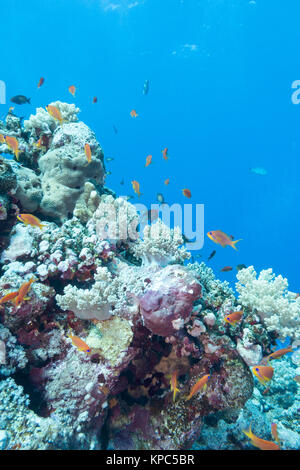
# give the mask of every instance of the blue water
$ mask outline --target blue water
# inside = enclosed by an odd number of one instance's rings
[[[18,115],[28,117],[36,108],[57,100],[76,103],[81,110],[80,119],[94,130],[106,156],[115,158],[106,166],[112,173],[107,179],[107,185],[120,194],[132,194],[131,179],[139,181],[143,195],[140,201],[148,205],[156,201],[156,193],[161,191],[168,203],[201,203],[205,205],[205,231],[220,230],[244,240],[238,243],[238,251],[217,246],[206,237],[201,253],[204,261],[215,248],[217,253],[210,263],[220,278],[235,283],[236,264],[254,265],[257,271],[268,267],[288,278],[291,290],[299,291],[298,272],[299,196],[300,106],[292,103],[292,82],[300,78],[300,56],[298,52],[300,2],[291,0],[286,4],[278,0],[160,0],[10,0],[1,4],[1,44],[0,79],[6,82],[8,99],[17,94],[29,95],[32,104],[14,108]],[[252,173],[251,167],[262,167],[268,171],[265,176]],[[180,193],[184,187],[192,191],[192,199],[188,200]],[[168,146],[170,159],[166,162],[162,159],[161,150]],[[4,117],[11,103],[0,105],[0,117]],[[77,87],[75,101],[67,90],[70,84]],[[150,84],[149,94],[143,96],[142,90],[146,78]],[[233,272],[221,273],[220,269],[226,265],[234,266]],[[147,154],[153,154],[153,164],[145,168]],[[44,85],[37,91],[37,83],[42,75],[45,79]],[[138,116],[135,120],[130,115],[131,109],[136,109]],[[170,178],[169,187],[164,186],[165,178]],[[98,104],[91,103],[94,96],[98,96]],[[115,135],[113,124],[119,130]],[[125,185],[119,185],[124,176]]]

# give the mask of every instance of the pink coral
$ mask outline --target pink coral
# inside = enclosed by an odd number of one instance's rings
[[[185,322],[189,320],[193,307],[194,302],[201,296],[201,287],[192,274],[186,272],[182,266],[176,265],[170,265],[159,271],[154,274],[151,279],[150,287],[140,299],[140,310],[146,327],[153,333],[162,336],[168,336],[174,334],[183,327]]]

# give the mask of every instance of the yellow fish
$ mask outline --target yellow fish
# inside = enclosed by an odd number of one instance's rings
[[[18,141],[15,137],[7,136],[5,137],[5,141],[7,145],[13,152],[17,160],[19,160],[19,151],[20,153],[18,146]]]
[[[134,181],[131,181],[133,189],[134,189],[135,193],[139,194],[138,195],[139,198],[141,196],[140,189],[140,185],[137,181],[133,180]]]
[[[223,232],[219,230],[215,230],[217,231],[211,231],[207,233],[207,235],[210,239],[216,243],[221,245],[222,247],[226,247],[224,246],[228,245],[237,250],[236,246],[235,246],[237,242],[241,241],[241,239],[233,241],[228,235]]]
[[[38,218],[30,214],[19,214],[17,217],[18,220],[22,222],[26,225],[30,225],[34,227],[39,227],[41,230],[44,226],[45,227]]]
[[[46,108],[46,109],[50,116],[54,118],[54,119],[59,121],[61,126],[64,121],[61,114],[60,110],[55,106],[51,105],[48,105]]]

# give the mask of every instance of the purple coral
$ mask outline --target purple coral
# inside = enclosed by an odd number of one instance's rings
[[[189,320],[194,302],[201,296],[201,286],[191,274],[187,273],[183,267],[176,265],[171,265],[157,272],[153,275],[149,284],[149,288],[140,299],[140,310],[146,327],[153,333],[162,336],[168,336],[174,334],[184,326],[185,322]]]

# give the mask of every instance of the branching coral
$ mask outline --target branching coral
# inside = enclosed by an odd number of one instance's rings
[[[160,219],[154,224],[145,226],[143,234],[143,240],[139,240],[136,244],[133,245],[131,249],[135,257],[142,259],[142,265],[145,266],[153,264],[155,265],[164,266],[171,263],[182,263],[192,255],[183,247],[179,248],[184,242],[180,228],[176,227],[173,229],[169,229]]]
[[[239,294],[239,301],[243,306],[248,307],[256,311],[265,324],[268,331],[276,331],[282,338],[289,336],[295,339],[300,339],[300,298],[295,294],[288,291],[288,281],[280,275],[276,277],[271,268],[261,271],[258,277],[253,265],[247,268],[240,270],[237,275],[238,282],[236,284],[236,288]]]

